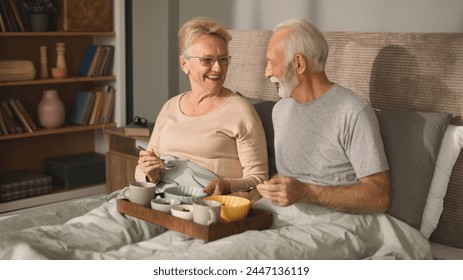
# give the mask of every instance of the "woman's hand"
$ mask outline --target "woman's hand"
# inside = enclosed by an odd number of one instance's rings
[[[159,180],[163,166],[163,162],[160,158],[156,156],[153,149],[151,149],[148,151],[140,150],[139,155],[138,164],[140,168],[150,182],[156,182]]]
[[[215,179],[211,181],[210,181],[206,187],[204,188],[203,192],[209,195],[220,195],[229,194],[230,192],[230,184],[227,180],[221,179]]]

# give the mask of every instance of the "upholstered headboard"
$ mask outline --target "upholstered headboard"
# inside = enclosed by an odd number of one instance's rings
[[[382,109],[391,108],[421,111],[448,112],[454,114],[451,123],[463,126],[463,34],[439,33],[371,33],[349,32],[329,32],[325,33],[330,49],[326,70],[330,80],[349,88],[370,102],[373,107]],[[264,76],[266,64],[266,45],[272,31],[264,30],[231,30],[233,38],[230,44],[230,53],[233,58],[228,71],[226,86],[254,99],[277,101],[278,97],[275,87]],[[463,248],[463,157],[461,153],[453,170],[444,204],[444,209],[438,226],[431,237],[431,240],[445,245]]]

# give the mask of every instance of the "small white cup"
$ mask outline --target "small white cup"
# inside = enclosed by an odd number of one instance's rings
[[[122,189],[121,195],[125,198],[134,203],[145,206],[150,207],[151,200],[154,198],[156,191],[156,184],[149,182],[132,182],[129,186]]]
[[[198,200],[193,203],[193,222],[203,225],[210,225],[219,221],[221,206],[222,206],[220,202],[211,200]]]

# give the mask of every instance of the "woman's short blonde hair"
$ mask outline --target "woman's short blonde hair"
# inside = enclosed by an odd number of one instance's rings
[[[188,21],[182,26],[178,32],[179,50],[181,55],[185,55],[187,50],[195,39],[203,35],[213,35],[223,39],[227,46],[232,37],[225,27],[214,19],[206,17],[197,17]]]

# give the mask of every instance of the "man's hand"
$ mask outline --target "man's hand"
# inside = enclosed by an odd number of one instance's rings
[[[266,181],[261,184],[257,185],[257,189],[260,194],[271,202],[276,205],[283,206],[288,206],[295,203],[300,201],[302,199],[305,192],[304,184],[298,180],[288,177],[284,177],[278,176]]]

